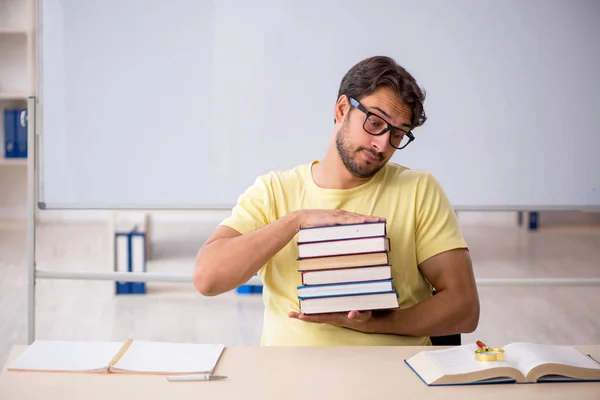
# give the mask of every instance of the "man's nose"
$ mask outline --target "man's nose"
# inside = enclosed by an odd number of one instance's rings
[[[385,132],[384,134],[377,136],[371,135],[371,145],[376,151],[380,152],[384,152],[389,144],[388,136],[389,132]]]

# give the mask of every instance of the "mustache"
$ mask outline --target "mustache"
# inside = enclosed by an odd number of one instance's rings
[[[372,151],[374,150],[363,147],[359,147],[357,150],[357,152],[363,150],[368,152],[379,159],[381,162],[384,158],[384,157],[383,153]]]

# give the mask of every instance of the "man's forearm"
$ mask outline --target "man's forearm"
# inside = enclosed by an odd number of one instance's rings
[[[297,231],[297,221],[292,213],[252,232],[231,238],[223,238],[210,243],[200,250],[197,258],[196,269],[194,275],[194,282],[201,293],[205,295],[216,295],[233,289],[246,282],[265,264],[293,238]]]
[[[449,290],[444,290],[431,297],[409,308],[397,310],[387,313],[373,315],[369,329],[370,333],[382,333],[412,336],[436,336],[460,333],[470,333],[476,328],[479,317],[479,306],[477,298],[472,300],[463,294],[453,293]]]

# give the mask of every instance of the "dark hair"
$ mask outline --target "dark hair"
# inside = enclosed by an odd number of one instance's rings
[[[413,76],[391,58],[384,56],[375,56],[362,60],[351,68],[342,79],[338,93],[338,98],[343,95],[352,97],[359,101],[365,96],[372,94],[379,87],[387,86],[397,93],[400,99],[408,105],[412,111],[412,119],[411,123],[413,128],[423,125],[427,118],[424,109],[425,92],[419,87]]]

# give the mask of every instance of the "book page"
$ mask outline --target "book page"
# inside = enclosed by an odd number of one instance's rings
[[[504,361],[483,362],[475,359],[475,352],[478,348],[476,344],[468,344],[451,348],[426,352],[428,357],[434,362],[444,375],[455,375],[503,367],[515,367],[510,362]]]
[[[126,372],[167,374],[212,373],[224,349],[224,345],[220,344],[169,343],[163,342],[135,341],[135,339],[126,352],[114,366],[113,371]]]
[[[600,365],[570,346],[557,346],[529,343],[512,343],[505,346],[505,360],[514,364],[525,376],[534,368],[540,365],[549,363],[570,365],[583,368],[600,369]]]
[[[60,341],[47,341],[37,340],[31,345],[7,368],[11,370],[45,371],[64,372],[107,372],[110,361],[119,351],[123,343],[121,342],[82,342]]]

